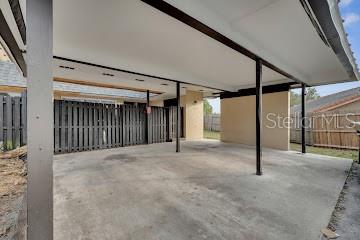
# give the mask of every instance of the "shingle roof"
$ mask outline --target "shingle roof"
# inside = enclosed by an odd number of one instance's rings
[[[132,90],[121,89],[105,88],[101,87],[87,86],[76,84],[68,83],[54,82],[54,90],[63,91],[73,92],[77,92],[87,94],[111,96],[123,98],[146,99],[146,93]],[[0,61],[0,85],[14,86],[21,87],[26,87],[26,79],[21,76],[16,67],[12,62]],[[154,96],[158,94],[151,93],[150,96]]]
[[[356,87],[358,88],[355,88],[340,92],[329,95],[313,100],[307,101],[306,106],[306,111],[309,112],[313,112],[317,110],[336,103],[336,102],[340,102],[343,100],[358,96],[360,95],[360,87]],[[299,105],[293,106],[291,109],[291,113],[300,112],[301,110],[301,104]]]

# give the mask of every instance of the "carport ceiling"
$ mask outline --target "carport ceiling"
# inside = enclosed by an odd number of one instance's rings
[[[214,40],[192,28],[140,1],[128,0],[119,1],[115,0],[102,1],[92,0],[56,0],[54,4],[54,55],[65,57],[117,68],[194,83],[232,91],[237,88],[255,85],[255,65],[254,61]],[[264,69],[264,82],[284,82],[285,77],[269,69]]]

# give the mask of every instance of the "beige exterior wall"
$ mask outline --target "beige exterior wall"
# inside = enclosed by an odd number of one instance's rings
[[[150,101],[150,106],[159,107],[164,107],[164,101],[162,100],[152,100],[154,101]]]
[[[200,92],[191,91],[187,90],[186,95],[181,97],[181,106],[184,107],[184,135],[187,140],[198,139],[203,139],[203,94]]]
[[[246,96],[244,97],[221,99],[221,141],[239,143],[249,145],[256,145],[256,125],[256,111],[255,96]],[[289,150],[290,129],[285,127],[283,128],[278,127],[274,128],[270,128],[268,127],[274,125],[273,119],[277,117],[267,115],[271,113],[284,117],[289,117],[290,111],[290,96],[289,92],[281,92],[277,93],[263,94],[263,122],[262,143],[264,147],[266,147],[283,150]]]

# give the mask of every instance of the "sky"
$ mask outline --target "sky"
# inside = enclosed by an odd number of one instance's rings
[[[349,34],[348,39],[351,45],[354,55],[357,60],[358,65],[360,66],[360,0],[341,0],[340,4],[340,8],[341,14],[344,20],[345,31]],[[353,82],[337,84],[327,85],[316,87],[317,91],[320,96],[324,96],[338,92],[346,90],[357,87],[360,87],[360,81],[356,81],[358,82]],[[213,112],[220,113],[220,99],[208,99],[213,108]],[[299,90],[296,92],[300,92]]]

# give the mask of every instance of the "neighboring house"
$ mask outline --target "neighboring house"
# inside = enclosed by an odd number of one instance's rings
[[[353,121],[358,121],[360,116],[360,87],[352,89],[336,93],[313,100],[308,101],[306,104],[306,111],[310,121],[308,121],[310,128],[307,129],[306,140],[306,144],[311,145],[325,147],[330,147],[348,149],[358,149],[358,141],[355,132],[348,128],[350,122],[349,119]],[[297,105],[291,108],[292,122],[290,133],[290,141],[296,143],[301,143],[301,105]]]
[[[336,93],[329,95],[313,100],[308,101],[306,104],[306,109],[307,113],[315,113],[334,112],[349,113],[360,112],[360,87]],[[291,114],[300,113],[301,111],[301,105],[297,105],[291,108]]]

